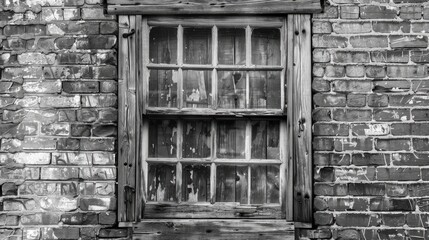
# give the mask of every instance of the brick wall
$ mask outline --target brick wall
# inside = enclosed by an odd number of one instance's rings
[[[55,239],[94,239],[95,237],[118,238],[126,236],[126,230],[113,228],[116,223],[116,214],[115,181],[116,177],[115,156],[115,149],[117,114],[117,56],[116,52],[117,32],[117,24],[116,17],[103,15],[101,0],[2,0],[0,4],[0,121],[0,180],[1,188],[0,239],[22,239]]]
[[[429,231],[425,228],[429,227],[429,138],[429,82],[427,64],[429,60],[428,42],[429,30],[429,3],[423,0],[326,0],[326,7],[324,13],[315,15],[313,21],[313,97],[314,137],[313,142],[315,171],[314,200],[314,216],[318,231],[305,231],[301,233],[303,238],[364,239],[429,239]]]

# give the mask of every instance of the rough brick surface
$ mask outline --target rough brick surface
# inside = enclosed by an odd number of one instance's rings
[[[117,227],[115,185],[117,172],[115,154],[117,115],[117,45],[118,24],[115,16],[103,14],[103,0],[20,0],[16,1],[1,1],[0,6],[0,180],[1,191],[0,239],[95,239],[100,238],[125,239],[127,231]]]
[[[427,65],[429,61],[428,43],[429,13],[427,1],[419,0],[326,0],[325,12],[313,18],[313,123],[313,157],[315,168],[314,183],[314,229],[299,232],[302,239],[429,239],[428,216],[429,177],[428,162],[429,140],[429,99],[427,95],[429,90]]]

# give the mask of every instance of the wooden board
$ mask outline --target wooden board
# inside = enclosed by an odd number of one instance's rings
[[[297,13],[313,13],[320,12],[322,8],[320,0],[272,0],[268,1],[262,0],[247,0],[225,1],[201,0],[185,0],[181,1],[173,0],[107,0],[107,12],[110,14],[137,14],[150,15],[193,14],[216,14],[220,15],[231,14],[274,14]]]
[[[292,223],[289,223],[283,220],[260,220],[256,221],[248,220],[180,220],[173,219],[169,220],[155,220],[151,219],[142,222],[134,226],[134,230],[133,239],[179,239],[177,240],[186,239],[244,239],[271,239],[294,240],[294,228]]]
[[[294,191],[293,220],[297,222],[308,223],[311,227],[312,219],[312,178],[312,168],[311,127],[312,123],[311,114],[311,71],[309,71],[311,60],[311,19],[310,15],[288,15],[288,46],[292,46],[288,48],[288,92],[290,93],[288,97],[288,120],[287,127],[290,144],[289,145],[288,158],[293,161],[293,187]]]

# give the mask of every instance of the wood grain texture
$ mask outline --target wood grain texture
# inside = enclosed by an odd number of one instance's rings
[[[134,239],[220,239],[275,239],[290,240],[294,239],[294,228],[292,223],[289,223],[282,220],[260,220],[256,221],[252,220],[181,220],[170,219],[172,220],[150,220],[144,221],[134,226]]]
[[[287,125],[290,142],[288,155],[293,161],[294,198],[293,215],[293,220],[299,222],[308,223],[312,223],[312,161],[311,157],[312,153],[311,142],[311,69],[311,32],[310,15],[304,15],[295,14],[288,16],[288,46],[292,46],[288,49],[289,62],[288,73],[288,90],[289,94],[288,99],[288,121]]]
[[[183,1],[175,0],[107,0],[107,12],[110,14],[133,14],[156,15],[183,14],[216,14],[220,15],[231,14],[274,14],[297,13],[313,13],[320,12],[322,8],[319,0],[241,0],[231,1],[219,0],[215,1],[211,0],[185,0]]]

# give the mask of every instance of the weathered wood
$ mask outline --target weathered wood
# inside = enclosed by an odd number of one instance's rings
[[[215,110],[211,109],[199,108],[186,108],[180,109],[168,108],[148,107],[146,110],[147,114],[160,115],[176,115],[199,116],[235,116],[240,117],[247,116],[251,117],[252,116],[283,116],[282,110],[278,109],[230,109],[226,108]]]
[[[218,202],[213,204],[207,203],[179,203],[181,204],[165,202],[159,203],[148,202],[145,207],[144,218],[148,219],[153,218],[178,218],[201,219],[225,218],[224,219],[238,218],[247,219],[245,218],[256,219],[281,219],[281,214],[280,210],[281,208],[280,204],[250,205],[242,205],[238,202]]]
[[[192,18],[188,16],[152,16],[148,17],[148,24],[155,26],[168,26],[172,27],[180,25],[185,26],[201,27],[204,26],[211,26],[215,25],[219,27],[245,27],[249,25],[253,27],[281,27],[283,24],[283,17],[273,16],[220,16],[222,17],[216,16],[205,15]]]
[[[288,15],[288,29],[289,41],[288,46],[294,46],[289,48],[288,57],[289,55],[288,80],[289,95],[288,102],[288,124],[289,138],[291,141],[289,149],[289,157],[293,158],[294,166],[294,221],[308,223],[312,222],[312,167],[311,130],[311,72],[308,68],[311,61],[311,21],[310,15],[296,15]]]
[[[119,114],[118,135],[118,159],[119,164],[118,177],[118,221],[136,221],[136,160],[137,156],[136,127],[136,78],[137,72],[136,65],[137,59],[136,52],[136,37],[132,35],[127,38],[119,37],[119,43],[120,52],[119,57],[119,65],[118,69],[119,75],[119,84],[118,110]],[[129,33],[132,29],[136,29],[136,21],[135,16],[119,16],[119,36],[121,36],[125,33]]]
[[[289,223],[283,220],[211,220],[179,220],[175,219],[167,220],[154,220],[150,219],[142,222],[137,225],[134,225],[134,239],[187,239],[271,239],[294,240],[294,228],[293,223]]]
[[[272,0],[268,1],[258,0],[217,1],[207,0],[188,0],[184,1],[170,0],[107,0],[107,12],[110,14],[132,14],[155,15],[184,14],[218,14],[222,15],[229,14],[274,14],[297,13],[313,13],[321,11],[321,2],[318,0]]]

